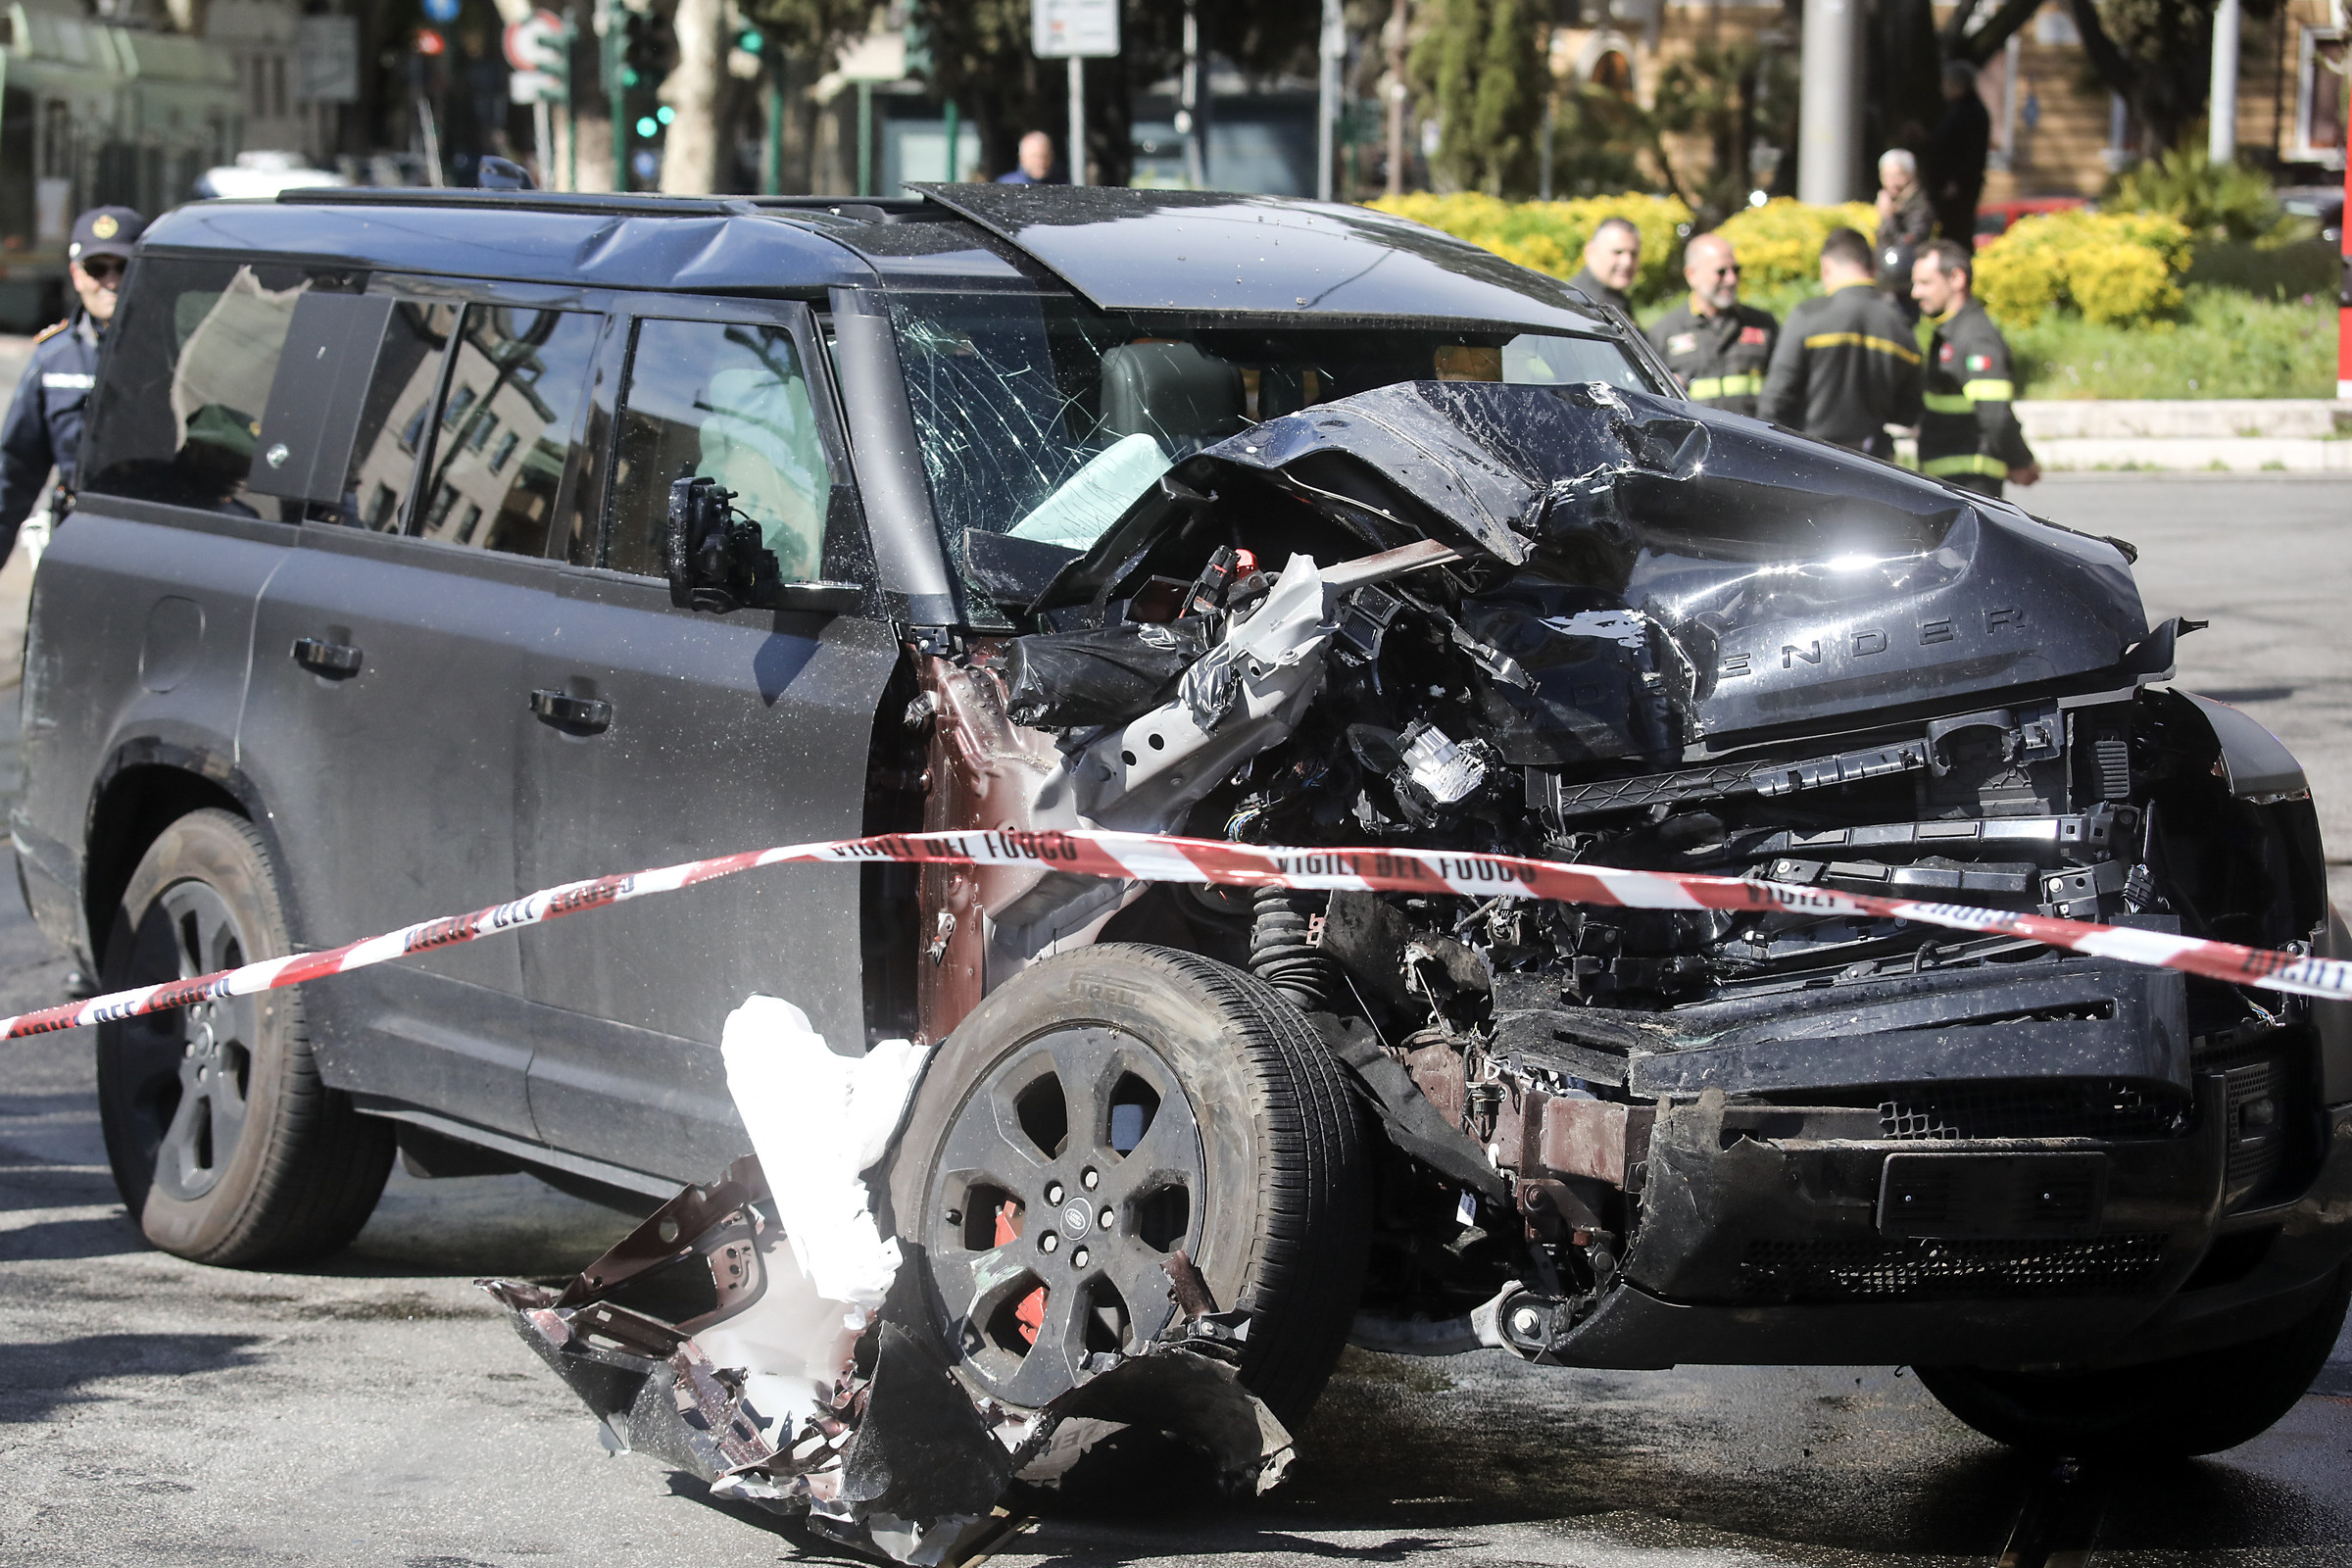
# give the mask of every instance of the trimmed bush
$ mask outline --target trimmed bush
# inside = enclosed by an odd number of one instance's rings
[[[2095,324],[2069,311],[2050,311],[2036,324],[2008,330],[2016,379],[2024,396],[2039,399],[2099,398],[2328,398],[2333,393],[2335,372],[2334,297],[2299,302],[2263,301],[2239,291],[2191,283],[2178,318],[2166,330]]]
[[[1858,202],[1817,208],[1784,197],[1737,213],[1715,230],[1732,243],[1740,266],[1742,289],[1759,293],[1817,283],[1819,251],[1829,232],[1838,226],[1854,227],[1868,240],[1874,236],[1879,217],[1871,204]]]
[[[1658,298],[1680,285],[1680,257],[1685,232],[1693,220],[1690,208],[1676,198],[1633,193],[1551,202],[1512,203],[1479,193],[1408,195],[1375,200],[1370,207],[1418,221],[1484,247],[1512,262],[1564,279],[1579,270],[1583,248],[1603,220],[1622,217],[1635,224],[1642,237],[1642,254],[1632,294],[1638,299]]]
[[[2180,308],[2182,297],[2176,275],[2189,263],[2191,246],[2188,230],[2175,219],[2155,214],[2098,214],[2071,211],[2026,218],[1976,252],[1975,292],[1996,318],[2007,325],[2030,326],[2054,307],[2071,307],[2094,324],[2150,324]]]

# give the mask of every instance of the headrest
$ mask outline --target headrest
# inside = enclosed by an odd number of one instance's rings
[[[1239,368],[1184,343],[1137,343],[1110,348],[1102,356],[1102,400],[1104,432],[1115,437],[1148,433],[1172,454],[1180,456],[1238,432],[1246,421],[1245,390]]]

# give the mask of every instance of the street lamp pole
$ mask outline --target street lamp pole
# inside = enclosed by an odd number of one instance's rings
[[[1807,205],[1835,205],[1854,198],[1860,162],[1859,124],[1862,104],[1860,90],[1862,0],[1804,0],[1802,17],[1798,196]]]
[[[1186,180],[1191,189],[1204,189],[1208,185],[1205,116],[1207,112],[1203,89],[1203,63],[1200,56],[1198,0],[1187,0],[1183,27],[1184,62],[1181,80],[1181,131],[1185,139]]]
[[[1319,48],[1317,168],[1317,199],[1328,202],[1335,198],[1338,119],[1340,107],[1342,66],[1346,47],[1345,20],[1340,0],[1322,0],[1322,22]]]
[[[2220,0],[2214,18],[2212,34],[2208,161],[2215,166],[2234,163],[2239,55],[2240,0]]]

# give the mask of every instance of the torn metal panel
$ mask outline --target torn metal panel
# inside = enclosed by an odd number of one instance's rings
[[[1238,1489],[1254,1494],[1278,1482],[1292,1450],[1288,1432],[1233,1376],[1249,1315],[1216,1313],[1180,1251],[1168,1263],[1182,1310],[1158,1340],[1133,1354],[1094,1353],[1061,1396],[1032,1409],[978,1396],[955,1374],[905,1279],[900,1244],[874,1221],[863,1174],[884,1160],[928,1052],[889,1041],[859,1057],[835,1056],[790,1003],[755,996],[730,1017],[722,1044],[731,1087],[757,1152],[710,1185],[686,1188],[558,1293],[517,1280],[482,1282],[509,1310],[518,1333],[597,1416],[608,1447],[648,1452],[704,1478],[714,1494],[808,1519],[810,1529],[863,1552],[906,1563],[952,1565],[984,1553],[1018,1524],[1003,1504],[1015,1473],[1048,1483],[1103,1437],[1130,1426],[1171,1433],[1204,1449]],[[708,1305],[682,1315],[627,1304],[647,1289],[684,1284]],[[699,1280],[672,1273],[694,1264]]]

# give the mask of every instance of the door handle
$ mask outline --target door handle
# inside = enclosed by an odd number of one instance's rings
[[[360,648],[330,642],[313,637],[303,637],[292,643],[291,656],[297,663],[320,675],[333,679],[347,678],[358,673],[362,667],[363,656]]]
[[[529,705],[533,713],[544,722],[567,732],[599,734],[610,726],[612,715],[612,705],[605,700],[581,697],[558,690],[542,689],[530,693]]]

